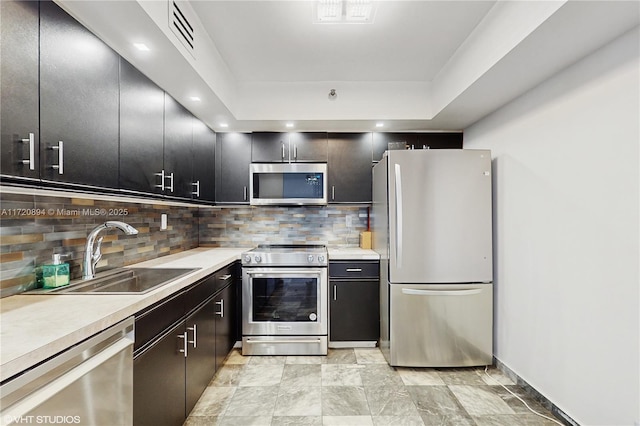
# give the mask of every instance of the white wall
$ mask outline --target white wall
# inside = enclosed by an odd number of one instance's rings
[[[591,425],[640,425],[640,297],[639,250],[640,34],[637,28],[551,78],[529,92],[465,130],[465,148],[490,148],[493,154],[495,274],[495,356],[580,424]]]

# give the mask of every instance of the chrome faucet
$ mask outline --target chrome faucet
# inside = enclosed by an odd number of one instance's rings
[[[102,256],[101,249],[101,244],[104,237],[99,237],[96,243],[96,237],[102,230],[106,229],[115,228],[119,229],[128,235],[133,235],[138,234],[138,230],[135,228],[123,222],[117,221],[108,221],[94,228],[89,234],[86,242],[83,263],[83,280],[88,280],[95,277],[95,268]]]

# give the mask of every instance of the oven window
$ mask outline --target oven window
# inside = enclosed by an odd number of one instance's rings
[[[312,277],[300,278],[292,277],[281,277],[259,278],[252,278],[252,309],[253,321],[258,322],[318,322],[318,295],[319,278]]]

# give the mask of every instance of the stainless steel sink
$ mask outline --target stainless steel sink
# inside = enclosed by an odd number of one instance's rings
[[[155,288],[170,282],[199,269],[199,268],[188,269],[178,268],[173,269],[163,268],[122,268],[103,273],[90,280],[78,280],[74,281],[68,286],[52,289],[40,289],[24,293],[25,294],[142,294],[150,291]]]

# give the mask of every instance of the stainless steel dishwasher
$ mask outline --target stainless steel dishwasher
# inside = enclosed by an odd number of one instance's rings
[[[133,362],[134,322],[133,318],[128,318],[59,354],[14,378],[8,380],[0,385],[0,420],[3,425],[22,424],[132,425],[133,421],[132,401],[133,397]]]

